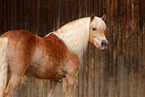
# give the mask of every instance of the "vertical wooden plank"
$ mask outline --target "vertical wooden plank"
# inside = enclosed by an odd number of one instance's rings
[[[113,65],[113,71],[114,79],[115,83],[114,88],[116,88],[114,91],[114,96],[118,96],[118,72],[119,74],[118,69],[118,63],[117,65],[118,57],[118,46],[119,48],[118,42],[121,41],[117,39],[121,39],[121,36],[119,36],[119,27],[118,29],[119,25],[118,26],[119,22],[118,19],[119,21],[119,16],[118,11],[120,10],[118,10],[120,5],[118,5],[118,0],[114,0],[114,9],[113,20],[114,24],[113,27],[114,25],[113,30],[113,41],[114,39],[113,44],[114,48],[113,55],[113,63],[114,67]]]
[[[60,0],[59,4],[60,2],[60,27],[65,24],[65,17],[64,19],[65,13],[65,2],[64,4],[65,0]]]
[[[108,54],[107,63],[106,70],[106,74],[107,86],[106,84],[107,89],[107,93],[108,97],[114,97],[113,93],[114,95],[114,83],[115,85],[113,74],[113,30],[112,32],[113,18],[112,20],[113,16],[113,12],[114,14],[113,9],[114,9],[113,6],[113,0],[108,0],[104,1],[106,2],[106,13],[105,11],[106,15],[105,13],[106,17],[107,28],[106,35],[109,42],[108,52],[107,56]]]
[[[31,86],[30,90],[31,92],[30,97],[35,97],[34,94],[34,78],[31,78],[31,81],[30,88]]]
[[[4,31],[4,0],[1,0],[1,35]]]
[[[33,93],[33,97],[39,97],[39,86],[38,79],[34,79],[33,82],[34,80],[34,88],[32,84],[32,86],[34,89]]]
[[[145,75],[145,22],[144,20],[143,27],[143,70],[142,77],[144,77]],[[145,87],[145,78],[143,79],[139,79],[143,81],[143,85],[141,86]],[[145,94],[145,92],[142,92],[144,93],[140,94],[144,96]],[[145,91],[145,88],[142,90]]]
[[[31,0],[33,5],[33,22],[32,26],[33,24],[33,29],[31,29],[34,34],[36,34],[37,30],[37,25],[38,25],[37,21],[38,23],[37,17],[38,19],[38,0]]]
[[[89,44],[89,63],[88,72],[89,70],[88,77],[88,97],[93,97],[94,95],[94,90],[93,92],[94,88],[94,80],[95,82],[94,77],[94,52],[95,54],[94,50],[95,50],[93,45],[91,44]]]
[[[131,49],[131,40],[132,42],[131,37],[131,18],[132,20],[131,13],[131,0],[127,0],[126,3],[126,26],[125,24],[126,28],[126,33],[125,38],[126,36],[125,45],[126,50],[125,53],[125,60],[126,58],[125,63],[127,67],[128,66],[127,68],[126,66],[127,70],[127,71],[130,72],[130,68],[128,67],[131,65],[132,65],[130,61],[131,59],[130,55],[131,57],[130,51],[131,53],[130,47]],[[129,97],[130,86],[129,88],[130,83],[129,85],[130,81],[129,79],[130,79],[129,73],[128,74],[127,78],[127,82],[126,87],[128,87],[126,91],[126,92]]]
[[[115,73],[115,65],[116,67],[115,60],[116,52],[114,46],[115,48],[114,40],[115,42],[114,35],[116,32],[117,34],[117,25],[115,25],[115,23],[117,24],[116,22],[118,21],[117,17],[118,16],[114,17],[114,14],[117,14],[117,9],[115,8],[115,4],[114,2],[116,1],[112,0],[108,0],[107,3],[108,1],[107,5],[110,5],[110,11],[109,8],[106,14],[108,13],[109,20],[108,18],[109,26],[110,24],[108,31],[110,28],[109,43],[109,57],[110,63],[107,65],[109,65],[108,68],[109,66],[108,72],[109,72],[108,76],[109,76],[108,84],[110,84],[108,87],[108,93],[109,97],[114,97],[115,95],[115,86],[116,82],[114,81],[116,81],[115,76],[116,78]],[[116,10],[116,13],[115,11],[113,10]],[[117,5],[116,6],[117,8]]]
[[[145,2],[144,0],[139,0],[139,18],[140,16],[139,23],[140,21],[139,25],[141,30],[143,31],[143,30],[144,25],[143,27],[145,20],[144,18],[145,16],[144,10],[145,8],[144,4]]]
[[[48,13],[50,13],[50,12],[48,12],[48,7],[49,5],[48,5],[48,1],[47,0],[43,1],[43,2],[41,1],[40,5],[41,4],[40,10],[41,10],[40,12],[41,12],[41,31],[40,32],[41,32],[41,35],[42,37],[45,36],[48,33],[48,30],[50,30],[50,28],[47,27],[47,24],[48,24],[48,19],[50,18],[48,17]],[[47,29],[47,32],[46,32],[46,29]],[[53,23],[51,25],[53,25]],[[47,19],[46,16],[47,16]],[[52,19],[52,20],[54,20]],[[55,7],[54,8],[55,8]],[[55,10],[55,9],[54,9]],[[53,13],[52,13],[53,14]],[[43,25],[43,26],[42,25]]]
[[[101,0],[99,0],[99,12],[98,10],[99,14],[99,17],[103,16],[103,1]]]
[[[94,0],[93,5],[93,7],[94,11],[93,11],[96,16],[99,16],[99,0]]]
[[[0,24],[0,34],[4,33],[3,32],[3,0],[1,0],[0,3],[1,7],[0,5],[0,19],[1,17]]]
[[[22,17],[20,13],[21,9],[21,5],[20,7],[21,3],[20,5],[20,0],[15,0],[14,10],[15,16],[14,15],[15,23],[15,29],[18,30],[22,28],[20,28],[21,26],[21,17]]]
[[[23,17],[22,19],[23,15],[23,1],[21,0],[19,2],[19,9],[18,7],[19,11],[19,29],[23,29]]]
[[[42,87],[43,89],[43,93],[42,97],[47,97],[47,88],[46,90],[47,86],[47,81],[45,80],[42,81],[43,85]]]
[[[27,89],[26,94],[27,92],[27,97],[31,97],[31,80],[28,76],[27,78]]]
[[[4,20],[5,25],[4,29],[6,30],[4,32],[8,31],[8,26],[9,28],[8,24],[9,20],[10,19],[8,15],[9,13],[8,14],[9,8],[8,9],[9,5],[8,7],[8,1],[7,0],[3,1],[5,2],[4,6],[4,10],[5,18],[4,16],[5,20],[4,18],[5,22]]]
[[[34,11],[34,6],[36,4],[37,1],[36,0],[34,1],[35,0],[27,1],[28,3],[27,3],[27,18],[28,18],[28,22],[29,22],[29,29],[28,30],[31,31],[32,33],[34,33],[34,30],[33,29],[34,29],[34,27],[36,24],[34,24],[35,15],[34,15],[35,11]],[[32,24],[33,26],[31,26]],[[34,25],[33,24],[34,24]]]
[[[65,14],[64,18],[65,18],[64,22],[67,23],[71,21],[72,21],[72,20],[74,17],[73,6],[75,5],[73,5],[75,1],[71,0],[64,0],[65,5],[63,6],[65,6],[64,10],[65,8],[64,13],[65,11],[64,16]]]
[[[12,26],[13,26],[12,23],[12,15],[13,13],[12,8],[13,10],[12,5],[13,5],[12,0],[10,1],[8,1],[8,18],[9,16],[8,25],[8,30],[12,30],[13,29]]]
[[[79,16],[80,18],[86,16],[85,13],[86,15],[86,6],[85,8],[86,1],[82,0],[79,0]]]
[[[17,29],[17,10],[16,12],[17,8],[17,1],[16,0],[12,1],[14,2],[13,5],[13,29]]]
[[[38,0],[39,7],[38,11],[39,9],[39,13],[38,22],[39,20],[38,25],[38,35],[42,37],[44,36],[44,35],[43,31],[44,33],[43,29],[44,31],[43,27],[45,27],[41,25],[44,24],[44,16],[43,18],[44,14],[43,12],[44,8],[43,3],[41,0]]]
[[[21,6],[20,4],[21,10],[21,18],[22,20],[21,23],[22,21],[21,28],[22,29],[26,30],[26,13],[25,0],[21,0]]]
[[[98,49],[95,49],[95,92],[94,90],[95,94],[95,97],[100,97],[100,82],[101,82],[100,77],[101,73],[100,75],[101,68],[100,67],[100,62],[101,64],[100,59],[101,55]]]
[[[56,0],[56,4],[55,17],[55,28],[56,30],[60,28],[60,0]]]
[[[142,56],[143,57],[143,71],[145,70],[145,21],[143,21],[143,56]],[[142,12],[144,12],[144,9],[143,9],[144,7],[142,6]],[[143,15],[143,18],[145,17],[145,14]],[[141,3],[143,3],[142,1]],[[145,75],[143,75],[144,77]],[[143,0],[142,0],[143,1]],[[144,73],[144,72],[143,72]],[[145,79],[144,79],[145,80]],[[144,85],[145,85],[145,84]],[[145,90],[145,89],[144,90]]]
[[[89,62],[88,64],[89,60],[88,62],[89,56],[89,49],[88,47],[86,54],[85,52],[83,60],[84,66],[84,97],[88,97],[88,70]]]
[[[89,16],[89,18],[94,11],[94,7],[93,9],[94,3],[93,5],[93,0],[87,0],[87,16]]]
[[[38,18],[36,19],[38,19],[37,23],[38,21],[37,28],[37,34],[40,35],[41,31],[41,4],[40,0],[38,0]]]
[[[3,0],[3,12],[2,10],[3,16],[3,32],[6,32],[7,30],[7,8],[6,4],[7,6],[6,0]]]
[[[40,0],[37,0],[37,26],[36,35],[38,35],[39,31],[40,21],[39,19],[40,15]]]
[[[79,12],[78,8],[79,10],[79,5],[78,0],[74,0],[76,1],[72,0],[73,2],[73,8],[72,13],[73,11],[72,15],[73,14],[72,20],[75,20],[79,18]]]
[[[50,13],[48,9],[49,7],[49,5],[48,0],[44,0],[46,1],[43,1],[43,18],[44,18],[43,22],[44,20],[43,25],[43,34],[44,32],[43,36],[44,36],[50,32],[51,29],[51,32],[53,28],[49,28],[48,25],[49,21],[47,20],[50,20],[48,16],[49,16]],[[54,11],[55,9],[55,4],[54,6]],[[52,14],[54,14],[53,12]],[[56,1],[56,3],[57,3],[57,2]],[[55,17],[54,16],[54,18],[55,18]],[[52,23],[52,25],[53,25],[53,24]]]
[[[119,44],[118,49],[119,47],[118,53],[119,51],[118,56],[118,61],[117,63],[119,67],[118,70],[119,71],[118,76],[118,88],[119,88],[117,92],[118,96],[123,97],[128,97],[127,92],[128,87],[127,86],[128,83],[126,82],[128,82],[127,79],[128,74],[126,73],[128,73],[126,68],[125,65],[126,64],[124,60],[125,60],[125,52],[126,46],[123,44],[125,44],[126,36],[126,32],[127,34],[126,30],[126,26],[123,25],[126,25],[126,20],[125,22],[126,18],[125,16],[126,14],[126,10],[125,12],[126,8],[126,4],[124,3],[127,3],[123,0],[122,0],[119,2],[120,6],[119,11],[120,9],[119,13],[120,17],[119,15],[119,37],[120,35],[119,42],[120,40]]]
[[[136,88],[137,94],[135,95],[139,97],[143,96],[143,93],[145,96],[145,93],[142,91],[145,91],[145,88],[142,88],[142,85],[144,87],[145,86],[144,82],[145,82],[145,79],[143,79],[144,81],[142,81],[143,74],[142,75],[143,70],[144,72],[145,70],[143,67],[145,67],[143,64],[143,43],[144,45],[143,40],[143,33],[144,19],[145,13],[141,13],[145,11],[142,10],[142,8],[145,8],[142,4],[139,3],[145,3],[145,1],[141,0],[138,0],[137,4],[138,8],[138,17],[137,15],[138,22],[137,31],[138,29],[137,38],[137,53],[138,57],[137,58],[138,69],[138,73],[139,75],[142,74],[140,75],[142,76],[138,76],[137,81],[137,90]],[[142,23],[141,21],[142,19]]]
[[[142,33],[139,37],[138,39],[140,39],[139,43],[140,42],[141,42],[139,47],[141,47],[140,50],[140,54],[138,55],[141,55],[141,60],[143,61],[140,61],[140,65],[141,63],[142,65],[139,70],[141,71],[139,72],[145,71],[144,58],[145,60],[144,56],[145,52],[144,54],[144,43],[145,45],[144,38],[145,38],[144,35],[144,30],[145,18],[144,20],[145,14],[144,12],[145,6],[143,5],[145,2],[144,0],[140,0],[139,3],[139,19],[140,17],[139,23],[140,29]],[[143,75],[142,74],[142,76],[143,76]],[[142,77],[141,76],[141,78],[142,78]],[[144,85],[145,85],[145,84],[144,83]]]
[[[83,97],[83,88],[84,86],[82,82],[83,82],[83,77],[84,79],[83,74],[83,62],[82,60],[79,66],[79,73],[78,77],[79,89],[79,93],[78,97]]]
[[[37,80],[38,82],[37,81],[38,85],[38,97],[41,97],[41,80]]]
[[[19,90],[20,88],[20,97],[27,97],[27,92],[26,94],[27,88],[27,77],[25,76],[24,75],[21,79],[20,86]]]
[[[138,14],[139,16],[138,7],[138,3],[137,5],[138,1],[139,0],[134,0],[131,2],[132,14],[132,31],[133,29],[132,36],[132,42],[131,55],[132,53],[131,60],[132,64],[131,64],[133,68],[132,68],[130,81],[131,81],[132,84],[130,90],[130,95],[133,97],[134,96],[135,97],[136,93],[135,95],[136,87],[136,76],[135,78],[137,67],[138,69],[137,56],[136,58],[137,54],[137,32],[136,31],[138,27],[137,28],[138,24]]]
[[[113,75],[113,65],[112,67],[113,63],[112,65],[113,61],[113,33],[112,29],[113,21],[113,0],[107,0],[107,8],[108,6],[106,13],[106,18],[107,20],[106,21],[108,25],[107,24],[108,29],[107,27],[107,33],[106,34],[108,37],[109,45],[109,49],[108,47],[109,51],[109,60],[108,58],[109,63],[108,66],[109,64],[108,68],[109,66],[108,70],[109,74],[108,75],[109,77]]]

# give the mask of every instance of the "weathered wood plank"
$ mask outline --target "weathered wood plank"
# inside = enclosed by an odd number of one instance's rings
[[[106,21],[108,29],[106,34],[110,44],[108,50],[105,52],[101,52],[90,44],[79,67],[79,73],[78,82],[75,87],[74,97],[145,97],[145,62],[145,36],[144,32],[145,26],[144,20],[145,16],[144,11],[144,0],[82,0],[22,0],[0,0],[0,32],[1,34],[8,30],[17,29],[23,29],[31,31],[36,34],[40,36],[44,36],[51,31],[58,29],[66,23],[76,19],[80,17],[89,16],[93,13],[101,17],[105,12],[107,19],[106,17]],[[49,81],[45,80],[41,80],[29,78],[23,76],[17,88],[14,93],[14,97],[46,97],[49,89]],[[66,97],[67,93],[67,83],[66,79],[63,79],[62,82],[57,85],[54,93],[54,97]]]

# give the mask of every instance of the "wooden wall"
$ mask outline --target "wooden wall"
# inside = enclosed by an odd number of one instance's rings
[[[108,28],[106,35],[109,42],[109,46],[108,50],[103,52],[95,48],[93,45],[89,44],[87,51],[84,55],[83,59],[80,64],[79,74],[78,81],[75,86],[74,97],[145,97],[145,35],[145,25],[144,21],[145,15],[145,0],[0,0],[0,32],[1,34],[9,30],[20,29],[28,30],[40,36],[45,36],[46,34],[59,28],[66,23],[71,21],[85,16],[90,16],[93,12],[98,16],[106,15],[106,23]],[[23,76],[21,81],[18,87],[14,93],[14,97],[46,97],[47,93],[49,89],[49,81],[43,80],[34,79]],[[62,82],[58,83],[56,88],[54,97],[66,97],[67,91],[66,80],[63,78]]]

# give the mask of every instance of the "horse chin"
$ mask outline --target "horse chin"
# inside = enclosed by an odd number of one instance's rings
[[[103,46],[105,47],[100,47],[101,51],[103,51],[107,50],[107,46]]]

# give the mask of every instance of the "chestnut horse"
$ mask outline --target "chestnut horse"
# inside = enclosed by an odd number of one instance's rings
[[[86,17],[76,20],[72,22],[68,23],[56,31],[50,33],[44,37],[39,37],[28,31],[21,30],[17,30],[9,31],[0,36],[0,97],[12,97],[14,89],[18,86],[20,79],[23,75],[30,77],[41,79],[49,79],[51,84],[50,87],[48,97],[52,97],[54,89],[55,86],[58,81],[63,78],[66,77],[68,84],[68,90],[67,97],[72,97],[73,93],[74,86],[77,79],[77,72],[79,65],[80,60],[82,59],[83,53],[87,47],[88,43],[89,42],[95,45],[96,47],[102,49],[100,50],[105,50],[108,44],[108,42],[105,36],[104,32],[106,29],[106,24],[101,18],[94,16],[91,17]]]

